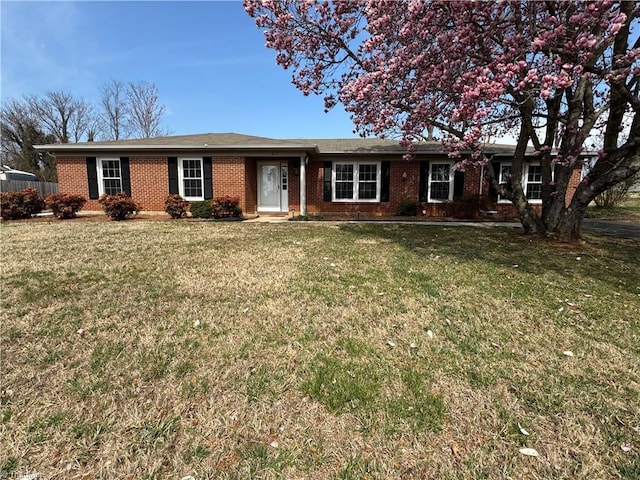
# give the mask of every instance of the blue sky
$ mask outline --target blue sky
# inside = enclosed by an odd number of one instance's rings
[[[111,79],[126,81],[145,80],[157,84],[160,98],[166,107],[163,125],[177,135],[212,132],[233,132],[277,138],[354,137],[353,125],[340,105],[326,115],[320,97],[305,97],[291,83],[291,74],[275,64],[275,51],[264,48],[264,36],[243,9],[241,1],[109,2],[39,2],[2,0],[0,4],[1,26],[1,100],[35,94],[41,96],[50,91],[66,91],[97,105],[101,86]]]

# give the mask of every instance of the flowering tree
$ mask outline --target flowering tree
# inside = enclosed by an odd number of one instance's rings
[[[482,148],[490,139],[510,134],[517,138],[511,173],[511,189],[499,185],[491,168],[485,169],[489,181],[502,197],[510,199],[516,206],[525,231],[572,241],[580,239],[580,226],[587,207],[596,195],[640,171],[640,43],[637,30],[640,7],[629,1],[516,1],[342,0],[334,3],[310,0],[244,0],[245,10],[265,32],[267,47],[277,50],[276,63],[294,70],[293,83],[305,94],[323,95],[327,110],[341,102],[361,135],[400,136],[410,155],[413,143],[436,131],[449,155],[460,158],[456,168],[474,168],[489,161]],[[527,201],[521,181],[525,153],[531,144],[540,160],[543,180],[542,213],[538,215]],[[578,187],[569,206],[564,204],[571,172],[580,165],[592,138],[599,132],[601,139],[596,163]]]

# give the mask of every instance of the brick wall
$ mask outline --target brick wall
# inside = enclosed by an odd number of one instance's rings
[[[343,214],[349,216],[391,216],[395,214],[400,203],[406,199],[418,200],[419,180],[419,161],[392,161],[390,169],[390,202],[324,202],[323,197],[323,160],[310,160],[306,168],[307,188],[307,213]],[[246,159],[242,157],[213,157],[213,196],[231,195],[239,197],[243,212],[250,214],[257,212],[257,162],[268,159]],[[167,156],[130,156],[130,166],[132,197],[147,211],[164,211],[164,199],[168,194],[168,179]],[[85,156],[58,155],[57,164],[60,192],[89,196]],[[299,159],[279,159],[269,158],[268,161],[288,163],[289,169],[289,210],[300,212]],[[479,195],[481,168],[469,168],[464,175],[464,196]],[[516,210],[512,204],[492,204],[491,209],[498,212],[494,217],[501,220],[516,218]],[[427,217],[447,217],[449,206],[439,203],[424,204]],[[565,201],[569,203],[580,181],[580,169],[576,169],[572,174]],[[89,200],[84,210],[102,210],[97,200]],[[488,196],[489,188],[487,181],[483,179],[483,194]]]
[[[58,155],[56,158],[56,163],[59,191],[61,193],[82,195],[88,199],[89,197],[86,162],[85,157],[64,156]],[[101,207],[96,200],[89,200],[85,206],[83,210],[101,210]]]
[[[245,167],[245,157],[212,157],[213,164],[212,168],[213,184],[213,196],[216,197],[229,195],[240,199],[240,205],[244,212],[247,212],[246,184]]]
[[[168,174],[167,157],[157,156],[131,156],[130,161],[131,195],[134,200],[139,203],[143,211],[164,211],[165,206],[164,203],[169,191],[168,182]]]
[[[395,214],[401,202],[406,199],[418,200],[419,183],[419,163],[415,161],[392,161],[390,167],[390,191],[389,202],[324,202],[323,197],[323,161],[315,160],[308,163],[307,170],[307,209],[309,213],[338,213],[355,214],[359,212],[372,216],[389,216]]]
[[[164,201],[168,194],[168,175],[167,156],[129,156],[130,162],[131,190],[132,198],[139,203],[144,211],[164,211]],[[246,209],[246,194],[244,157],[213,157],[213,197],[224,195],[239,196],[242,208]],[[83,195],[88,199],[89,195],[86,162],[86,156],[58,156],[56,160],[59,182],[59,192],[64,193],[71,193]],[[97,200],[88,200],[85,210],[102,210],[101,206]]]
[[[581,181],[581,177],[582,167],[576,167],[573,171],[569,180],[565,197],[565,204],[567,207],[570,203],[577,188]]]

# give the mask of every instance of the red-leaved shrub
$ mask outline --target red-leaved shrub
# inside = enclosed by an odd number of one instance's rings
[[[186,217],[189,207],[189,202],[185,200],[178,194],[171,194],[166,198],[165,203],[165,212],[169,214],[173,219],[182,218]]]
[[[137,214],[141,209],[139,205],[129,196],[124,191],[113,195],[103,194],[98,201],[103,207],[104,213],[113,220],[125,220]]]
[[[76,217],[78,211],[79,211],[83,208],[87,201],[85,197],[81,195],[67,194],[53,194],[46,197],[45,201],[47,208],[51,209],[55,217],[61,219],[68,219]]]
[[[0,215],[3,220],[11,220],[29,218],[33,215],[41,212],[45,206],[44,201],[41,199],[38,190],[28,188],[21,191],[15,192],[4,192],[0,193]]]
[[[242,216],[242,210],[240,206],[240,199],[237,197],[226,196],[215,198],[212,203],[212,213],[215,218],[238,217]]]

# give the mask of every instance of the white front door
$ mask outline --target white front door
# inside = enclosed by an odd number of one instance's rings
[[[258,177],[257,181],[258,193],[258,211],[265,212],[288,212],[288,192],[289,188],[288,169],[287,164],[273,163],[260,163],[258,166]]]

